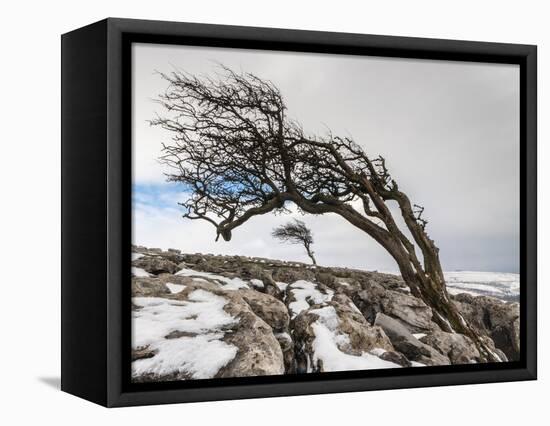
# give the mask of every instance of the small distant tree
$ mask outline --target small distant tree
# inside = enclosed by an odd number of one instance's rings
[[[277,239],[281,240],[283,242],[287,242],[293,244],[302,244],[311,260],[314,265],[317,265],[311,246],[313,243],[313,236],[311,231],[303,221],[295,219],[293,222],[289,222],[276,228],[272,232],[272,236]]]

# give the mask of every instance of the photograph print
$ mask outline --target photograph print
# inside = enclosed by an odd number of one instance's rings
[[[161,383],[193,380],[250,377],[513,362],[520,358],[519,308],[520,228],[520,76],[519,65],[142,43],[132,43],[132,150],[131,375],[132,383]]]

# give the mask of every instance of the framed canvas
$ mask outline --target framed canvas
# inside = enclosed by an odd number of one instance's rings
[[[62,35],[62,390],[106,406],[120,406],[525,380],[536,379],[536,46],[118,19],[111,18]]]

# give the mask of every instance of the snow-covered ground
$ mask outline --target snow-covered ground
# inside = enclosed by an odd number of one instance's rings
[[[461,293],[467,293],[476,296],[491,296],[507,302],[518,301],[520,292],[520,285],[519,274],[515,273],[477,271],[448,271],[444,273],[446,281],[448,292],[454,295]],[[401,275],[396,271],[379,271],[381,272],[394,275]]]
[[[309,308],[311,304],[319,304],[331,300],[334,294],[333,290],[328,290],[326,294],[322,293],[318,288],[316,284],[305,280],[299,280],[290,285],[290,288],[295,300],[288,305],[291,313],[292,318],[296,317],[300,312]]]
[[[133,303],[139,308],[133,311],[132,325],[133,337],[132,345],[134,349],[146,348],[156,353],[154,357],[136,360],[132,364],[132,373],[135,378],[145,374],[161,376],[177,373],[182,373],[196,379],[213,377],[220,369],[234,358],[237,352],[237,348],[222,341],[224,333],[221,329],[238,321],[222,309],[227,302],[224,298],[203,290],[195,290],[189,297],[189,301],[180,301],[156,297],[133,297]],[[166,338],[172,332],[183,334],[174,338]]]
[[[365,370],[369,369],[400,368],[400,365],[382,359],[375,355],[380,355],[385,352],[382,348],[377,348],[370,353],[365,352],[360,355],[353,355],[343,352],[339,346],[349,344],[349,336],[341,332],[338,328],[338,317],[335,310],[331,305],[310,311],[320,318],[311,325],[315,335],[313,346],[314,353],[313,358],[314,363],[321,359],[325,371]]]
[[[143,269],[142,268],[134,267],[132,266],[131,272],[133,276],[138,277],[150,277],[151,275]]]
[[[466,271],[455,271],[451,272],[444,272],[448,290],[450,294],[467,293],[474,295],[484,295],[491,296],[508,301],[514,301],[519,298],[520,288],[519,274],[512,273],[490,272]]]

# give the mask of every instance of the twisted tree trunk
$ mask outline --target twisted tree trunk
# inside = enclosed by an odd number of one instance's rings
[[[402,277],[411,290],[412,295],[421,299],[432,309],[433,315],[432,320],[441,327],[443,331],[454,333],[459,333],[468,336],[473,342],[480,353],[482,361],[487,362],[499,362],[503,361],[498,354],[493,351],[481,337],[467,322],[450,299],[447,292],[445,281],[440,279],[439,277],[435,278],[432,274],[414,271],[408,258],[405,256],[398,259],[398,263]],[[438,259],[430,259],[431,262],[438,262]]]
[[[310,247],[310,245],[307,245],[305,246],[307,254],[311,260],[313,264],[313,265],[317,265],[316,258],[315,260],[314,254]]]

